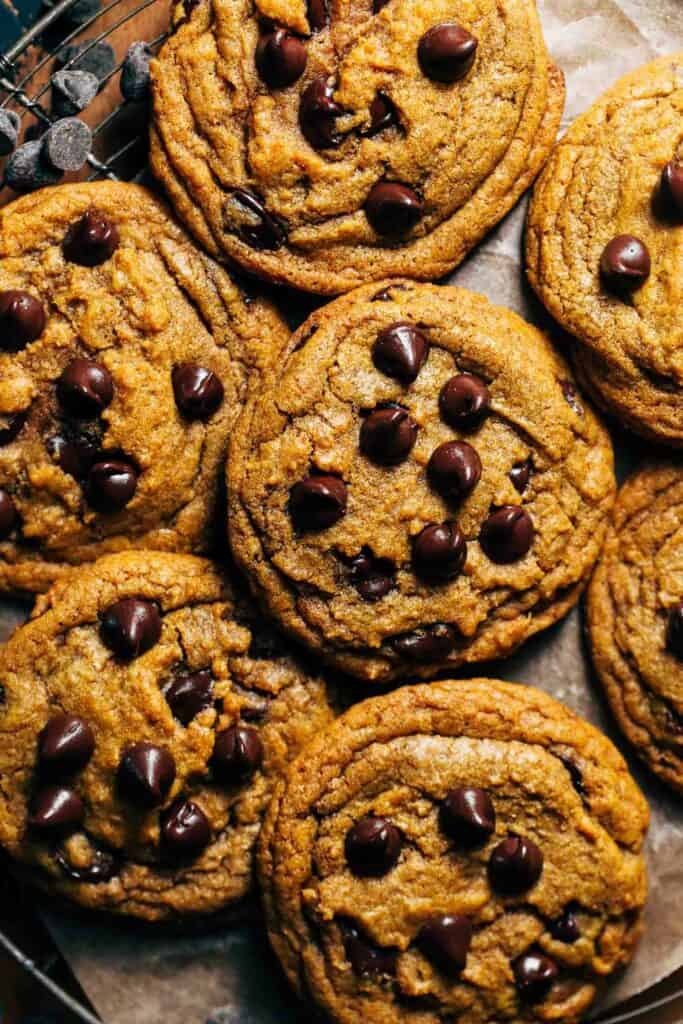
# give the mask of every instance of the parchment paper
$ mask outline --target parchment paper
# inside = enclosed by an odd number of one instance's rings
[[[183,937],[124,923],[119,925],[62,911],[46,911],[45,920],[95,1006],[107,1024],[286,1024],[309,1019],[287,991],[257,923],[255,906],[246,921]],[[683,48],[683,0],[538,0],[549,48],[567,76],[568,93],[565,126],[621,74],[656,56]],[[612,1006],[651,986],[683,965],[683,806],[634,763],[633,768],[652,806],[652,824],[648,844],[651,889],[647,916],[648,930],[632,966],[613,986],[601,1007]],[[607,732],[631,756],[615,730],[588,668],[582,645],[580,612],[576,611],[565,621],[531,642],[513,658],[491,670],[506,679],[534,684],[561,699]],[[459,284],[487,294],[495,302],[508,306],[561,337],[524,285],[520,267],[520,246],[525,207],[522,203],[451,279]],[[649,447],[623,434],[614,433],[621,474],[648,455]],[[24,615],[20,607],[0,607],[0,636]]]

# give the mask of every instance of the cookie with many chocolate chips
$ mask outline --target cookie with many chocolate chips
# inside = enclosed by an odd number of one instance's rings
[[[395,274],[430,280],[447,274],[506,213],[537,176],[555,139],[564,103],[563,75],[549,60],[534,0],[472,0],[463,6],[440,0],[353,0],[349,3],[212,0],[189,8],[180,6],[176,31],[151,66],[154,100],[151,163],[180,216],[212,255],[223,255],[266,279],[315,292],[336,294]]]
[[[554,152],[535,189],[527,227],[528,276],[536,292],[551,314],[577,339],[574,353],[578,378],[602,406],[637,433],[675,447],[683,446],[683,336],[679,314],[679,256],[683,233],[683,147],[679,115],[683,100],[683,53],[659,59],[627,75],[576,120]]]
[[[246,409],[233,435],[229,465],[229,524],[232,549],[257,596],[281,625],[337,666],[366,680],[433,675],[437,670],[504,656],[530,636],[561,618],[575,603],[598,556],[615,490],[612,449],[608,436],[573,385],[568,368],[537,330],[477,295],[453,288],[394,281],[359,289],[314,313],[293,337],[286,357]]]
[[[69,566],[127,546],[202,553],[210,550],[228,435],[250,387],[289,335],[275,310],[259,299],[249,302],[228,274],[196,249],[162,204],[141,187],[108,182],[57,187],[16,201],[0,211],[0,589],[43,590]]]
[[[0,653],[3,700],[0,711],[0,844],[43,886],[88,907],[153,920],[216,911],[242,898],[251,888],[253,851],[275,779],[300,748],[332,719],[325,686],[291,658],[245,600],[237,596],[209,562],[192,556],[150,552],[129,552],[108,556],[72,573],[40,598],[32,621],[18,629]]]
[[[337,1024],[417,1024],[555,1021],[577,1021],[590,1007],[603,979],[630,960],[641,929],[647,877],[641,848],[648,822],[648,808],[619,753],[603,735],[551,698],[534,689],[488,680],[442,682],[402,689],[355,706],[309,745],[304,755],[296,759],[278,785],[261,834],[258,861],[270,939],[293,986]]]
[[[587,613],[593,661],[619,725],[642,758],[662,780],[683,794],[683,465],[662,462],[639,470],[623,485],[616,502],[604,549],[588,592]]]

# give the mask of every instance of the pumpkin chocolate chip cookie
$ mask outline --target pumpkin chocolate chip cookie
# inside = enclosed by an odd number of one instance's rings
[[[594,663],[617,721],[642,758],[661,779],[683,794],[683,465],[662,462],[639,471],[625,483],[618,497],[601,559],[588,592],[588,623]]]
[[[332,5],[323,0],[284,3],[271,0],[212,0],[183,7],[175,33],[152,64],[154,104],[151,163],[181,217],[211,254],[225,256],[265,279],[331,295],[396,274],[427,280],[445,275],[505,215],[538,174],[555,140],[564,102],[562,73],[549,61],[534,0],[473,0],[457,5],[441,0],[360,0]]]
[[[599,553],[615,491],[612,450],[608,436],[573,385],[569,370],[543,335],[511,313],[461,289],[395,281],[359,289],[316,312],[292,338],[287,356],[246,409],[233,435],[229,465],[229,524],[232,549],[257,596],[284,628],[339,667],[368,681],[431,675],[438,670],[505,656],[525,639],[561,618],[578,599]]]
[[[253,851],[275,779],[307,740],[332,719],[323,682],[309,677],[277,644],[264,641],[264,626],[248,603],[237,597],[208,561],[190,556],[151,552],[128,552],[105,557],[67,577],[39,600],[34,620],[17,630],[0,652],[0,843],[41,884],[88,907],[152,920],[216,911],[244,896],[251,889]]]
[[[44,590],[66,567],[127,546],[201,552],[209,550],[228,435],[253,379],[277,354],[289,334],[276,312],[260,300],[248,301],[226,272],[195,248],[161,203],[141,187],[108,182],[56,187],[16,201],[0,211],[0,589]]]
[[[576,1021],[588,1010],[604,978],[631,960],[641,929],[647,877],[641,849],[648,822],[647,806],[618,752],[603,735],[551,698],[533,689],[487,680],[441,682],[408,688],[357,705],[315,739],[279,782],[261,834],[258,860],[270,940],[296,990],[338,1024],[417,1024]]]
[[[575,360],[578,378],[598,402],[635,431],[660,442],[679,447],[683,445],[683,333],[679,313],[679,258],[683,227],[683,146],[679,118],[683,101],[683,53],[656,60],[623,78],[573,124],[552,155],[536,187],[528,219],[527,250],[529,280],[547,308],[576,339]]]

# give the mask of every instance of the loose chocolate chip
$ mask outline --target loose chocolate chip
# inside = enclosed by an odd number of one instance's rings
[[[379,877],[388,873],[398,861],[403,843],[401,832],[392,822],[383,817],[367,816],[351,827],[347,833],[345,840],[345,856],[351,870],[357,877]]]
[[[412,563],[415,574],[429,582],[445,582],[453,579],[461,573],[467,557],[467,547],[465,539],[457,524],[453,522],[446,522],[442,524],[431,524],[424,528],[413,542]]]
[[[71,262],[88,267],[93,267],[101,264],[110,258],[119,245],[119,233],[116,225],[105,216],[94,209],[89,209],[81,219],[68,230],[63,245],[64,257]]]
[[[486,555],[494,562],[501,564],[508,564],[518,560],[525,556],[532,546],[534,531],[533,523],[528,513],[518,506],[505,506],[489,515],[481,527],[480,544]]]
[[[172,382],[175,400],[179,410],[186,418],[194,420],[207,420],[214,414],[223,402],[224,390],[221,380],[212,370],[192,363],[183,363],[175,367],[172,374]]]
[[[97,511],[105,514],[119,511],[131,501],[137,488],[138,473],[136,468],[129,462],[119,458],[99,461],[92,465],[89,471],[85,488],[88,501]]]
[[[95,748],[95,738],[90,725],[83,719],[75,715],[60,713],[50,718],[40,734],[38,745],[38,756],[40,768],[59,775],[78,772],[84,768],[91,758]]]
[[[370,106],[370,125],[361,133],[367,137],[372,137],[377,134],[390,127],[398,125],[400,121],[397,109],[391,100],[384,93],[378,93],[373,100]]]
[[[395,236],[407,234],[419,221],[423,214],[423,202],[416,192],[408,186],[399,182],[381,181],[373,186],[365,201],[365,210],[368,221],[374,230],[382,236]]]
[[[91,40],[84,40],[83,42],[63,47],[57,54],[57,61],[63,67],[69,64],[69,69],[86,71],[95,75],[100,83],[113,72],[116,66],[116,58],[112,45],[102,40],[91,44]]]
[[[99,80],[97,76],[88,71],[69,69],[62,69],[53,74],[50,80],[52,91],[52,113],[58,118],[74,116],[84,110],[90,104],[97,94],[99,89]]]
[[[176,769],[174,758],[167,750],[147,742],[140,742],[127,749],[122,756],[118,767],[117,780],[121,795],[136,806],[151,808],[163,802],[175,779]]]
[[[406,410],[397,405],[391,405],[375,410],[365,419],[361,427],[359,443],[361,451],[375,463],[388,466],[399,464],[407,458],[415,444],[418,428],[416,423]]]
[[[40,301],[31,294],[21,290],[7,290],[0,292],[0,350],[8,352],[18,352],[39,337],[45,328],[46,319],[44,309]]]
[[[522,462],[515,464],[510,471],[509,477],[516,489],[520,494],[524,494],[529,483],[531,477],[533,465],[530,458]]]
[[[257,45],[255,57],[256,65],[260,78],[271,88],[284,88],[296,82],[304,72],[307,62],[307,51],[304,42],[284,29],[280,28],[261,36]]]
[[[43,136],[43,151],[51,166],[62,172],[73,172],[79,170],[85,163],[90,152],[92,141],[92,132],[88,125],[80,119],[73,117],[65,117],[53,123]]]
[[[368,977],[382,975],[392,976],[396,971],[397,950],[379,947],[368,939],[352,921],[342,921],[340,925],[343,937],[346,955],[355,974],[360,977]]]
[[[21,122],[18,114],[14,111],[4,109],[0,109],[0,156],[7,156],[13,151],[17,143]]]
[[[675,160],[671,160],[664,168],[661,179],[661,194],[669,211],[673,213],[678,217],[683,216],[683,165]]]
[[[55,858],[61,869],[69,878],[76,882],[88,884],[99,884],[110,880],[118,873],[119,865],[117,857],[111,853],[97,848],[92,851],[92,858],[91,863],[85,866],[73,866],[61,850],[56,851]]]
[[[579,398],[577,391],[573,383],[568,380],[561,380],[560,385],[565,399],[569,405],[577,415],[582,416],[584,415],[584,410]]]
[[[174,717],[186,727],[201,711],[211,706],[213,695],[213,681],[209,670],[202,670],[195,672],[182,672],[163,690],[164,695]]]
[[[382,330],[373,345],[372,356],[374,365],[383,373],[407,385],[415,381],[428,355],[429,343],[424,333],[416,326],[409,323],[397,322]]]
[[[338,146],[342,138],[335,132],[336,120],[344,111],[333,99],[335,86],[333,80],[324,75],[316,78],[307,86],[301,97],[299,112],[299,125],[304,136],[313,148],[322,149]]]
[[[11,533],[15,527],[18,521],[18,517],[15,504],[11,496],[4,490],[0,488],[0,540],[6,539]]]
[[[119,657],[126,660],[137,658],[155,645],[159,640],[161,633],[161,619],[158,607],[154,602],[136,598],[124,598],[111,605],[103,614],[100,629],[101,638],[105,645]]]
[[[489,880],[493,889],[504,895],[520,895],[532,887],[539,879],[543,866],[543,856],[539,848],[532,840],[517,836],[510,836],[495,847],[490,856],[488,867]]]
[[[495,811],[492,800],[486,790],[473,787],[458,787],[448,792],[440,808],[440,825],[445,834],[459,846],[466,849],[473,849],[484,845],[495,831]]]
[[[98,416],[111,403],[114,392],[112,376],[104,366],[96,361],[77,357],[66,366],[57,383],[57,396],[61,405],[68,414],[77,418],[88,419]]]
[[[350,571],[351,582],[355,586],[363,600],[373,602],[381,599],[392,590],[395,584],[395,566],[390,560],[383,558],[376,558],[369,550],[365,549],[351,560]]]
[[[550,923],[549,929],[553,938],[557,941],[568,944],[572,944],[579,940],[581,934],[578,922],[573,907],[569,906],[565,910],[560,916]]]
[[[541,952],[529,951],[513,962],[513,969],[516,985],[521,998],[528,1003],[535,1004],[544,1000],[550,991],[554,982],[558,978],[559,971],[555,962]]]
[[[668,651],[678,659],[683,661],[683,601],[681,601],[669,611],[668,620],[666,641]]]
[[[82,824],[85,814],[85,807],[80,797],[72,790],[60,785],[49,785],[39,790],[32,802],[28,822],[30,827],[44,833],[55,834],[66,834],[77,830]]]
[[[129,46],[122,66],[120,84],[121,93],[126,100],[133,102],[141,102],[148,97],[150,89],[150,64],[153,54],[149,46],[144,41],[136,41]]]
[[[463,915],[443,915],[432,919],[422,926],[417,937],[417,943],[424,955],[444,973],[451,975],[457,975],[464,970],[472,936],[472,926],[469,918]]]
[[[240,724],[235,724],[217,734],[211,759],[211,766],[216,777],[228,784],[238,783],[252,776],[261,765],[263,757],[263,746],[258,732],[254,729]]]
[[[308,7],[308,19],[310,27],[314,31],[319,31],[325,28],[329,23],[329,13],[327,0],[308,0],[307,9]]]
[[[635,289],[642,285],[649,276],[651,269],[651,261],[649,252],[645,244],[638,238],[628,235],[621,235],[616,237],[606,246],[601,257],[600,268],[604,283],[612,290],[618,293]]]
[[[470,431],[479,427],[488,414],[490,407],[490,395],[486,383],[474,374],[464,373],[452,377],[442,388],[439,398],[439,407],[442,419],[449,425],[456,429]]]
[[[25,424],[28,416],[28,412],[24,411],[8,418],[4,427],[0,427],[0,447],[8,445],[18,436]]]
[[[423,73],[430,79],[443,83],[452,83],[461,79],[468,73],[474,62],[478,45],[477,39],[463,27],[453,22],[447,22],[433,27],[422,36],[418,45],[418,60]]]
[[[451,625],[440,623],[435,623],[406,634],[393,638],[392,645],[397,653],[402,657],[410,661],[425,662],[439,661],[447,657],[453,650],[457,642],[457,632]]]
[[[286,232],[282,226],[266,209],[262,202],[249,192],[236,188],[228,197],[224,206],[224,214],[226,221],[226,229],[233,231],[248,245],[261,250],[274,251],[280,248],[286,240]]]
[[[62,173],[54,168],[47,160],[44,153],[41,139],[27,141],[17,147],[7,161],[5,168],[5,182],[7,186],[17,193],[29,193],[36,190],[58,184],[62,177]]]
[[[453,502],[460,502],[469,495],[481,478],[482,466],[480,458],[476,450],[466,442],[452,441],[440,445],[433,453],[428,463],[427,472],[430,485],[443,497]]]
[[[303,531],[315,531],[325,529],[333,525],[345,514],[347,502],[347,487],[339,477],[328,475],[308,476],[293,486],[290,493],[290,514],[296,529]]]
[[[211,836],[209,821],[199,805],[192,801],[181,797],[174,801],[169,808],[162,812],[160,820],[161,828],[161,842],[167,855],[174,859],[188,859],[196,857],[209,843]]]

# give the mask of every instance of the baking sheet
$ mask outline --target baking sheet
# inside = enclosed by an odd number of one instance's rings
[[[51,910],[43,912],[47,923],[97,1010],[108,1024],[284,1024],[307,1018],[286,989],[257,922],[257,910],[254,905],[239,922],[185,936]],[[656,56],[683,49],[683,0],[538,0],[550,51],[567,75],[568,95],[565,126],[621,74]],[[651,986],[683,965],[683,807],[644,771],[633,768],[652,806],[652,825],[648,842],[651,890],[647,914],[648,929],[632,967],[618,979],[602,1006],[612,1006]],[[556,696],[603,729],[624,749],[589,672],[582,647],[580,614],[576,610],[568,619],[532,641],[514,657],[491,670],[505,679],[534,684]],[[553,327],[524,284],[520,269],[520,250],[525,204],[521,204],[453,276],[452,281],[486,294],[495,302],[509,306],[543,327]],[[615,432],[620,474],[648,455],[648,446]],[[27,607],[7,604],[0,607],[0,638],[25,616]]]

